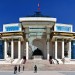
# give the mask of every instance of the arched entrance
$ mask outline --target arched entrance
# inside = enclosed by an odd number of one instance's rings
[[[43,59],[43,54],[41,50],[37,48],[38,49],[34,50],[33,55],[32,53],[33,59]]]
[[[46,47],[46,43],[45,39],[41,39],[37,38],[32,41],[32,45],[35,46],[33,48],[33,52],[37,49],[39,49],[42,53],[43,55],[43,59],[46,59],[47,57],[47,52]],[[39,51],[38,50],[38,52],[39,52]],[[33,54],[32,53],[32,55],[33,55]]]

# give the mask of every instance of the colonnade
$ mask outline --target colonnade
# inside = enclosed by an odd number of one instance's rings
[[[7,48],[8,50],[7,46],[8,48],[7,43],[9,41],[5,40],[4,40],[4,58],[7,59]],[[14,59],[14,40],[12,38],[11,43],[11,58]],[[21,59],[21,40],[18,40],[18,59]],[[68,48],[68,58],[72,59],[71,58],[71,40],[69,40],[68,45],[69,45]],[[57,48],[58,44],[56,43],[58,42],[56,38],[55,41],[55,54],[54,52],[55,56],[54,54],[55,59],[58,59],[57,55],[58,56],[57,50],[58,52]],[[51,42],[47,41],[47,58],[49,61],[50,52],[49,54],[50,47],[50,43]],[[26,57],[27,61],[29,58],[28,45],[28,41],[26,41]],[[62,42],[62,46],[61,51],[62,49],[61,53],[62,51],[61,57],[64,58],[64,39],[60,42]]]
[[[4,59],[7,59],[7,55],[8,45],[8,41],[6,40],[4,40]],[[21,59],[21,42],[22,41],[18,40],[18,59]],[[12,38],[11,43],[11,58],[14,59],[14,42]]]
[[[68,58],[72,59],[71,58],[71,40],[68,41],[69,45],[68,43],[69,46],[68,47]],[[61,43],[62,41],[62,50],[61,48],[62,52],[61,57],[64,58],[65,56],[64,55],[64,51],[65,47],[64,49],[65,44],[64,43],[64,39],[62,39]],[[57,56],[57,48],[58,44],[57,43],[57,39],[55,39],[55,59],[59,58]]]
[[[4,59],[7,59],[8,54],[7,56],[8,45],[8,41],[6,40],[4,40]],[[11,59],[14,59],[14,40],[12,38],[11,43]],[[21,40],[19,38],[18,43],[18,59],[21,59]],[[29,56],[28,58],[28,42],[26,42],[26,58],[28,61]]]

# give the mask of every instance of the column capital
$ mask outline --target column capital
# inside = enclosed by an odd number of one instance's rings
[[[71,42],[71,39],[69,39],[69,42]]]
[[[13,41],[13,39],[10,40]]]
[[[55,41],[57,41],[57,38],[55,38]]]
[[[68,39],[67,42],[71,42],[71,39]]]
[[[62,38],[62,41],[64,41],[64,38]]]
[[[19,41],[21,41],[21,38],[19,38]]]
[[[3,39],[6,41],[7,41],[7,39]]]
[[[29,42],[28,38],[27,40],[26,38],[26,42]]]
[[[49,39],[45,40],[48,42],[51,40]]]

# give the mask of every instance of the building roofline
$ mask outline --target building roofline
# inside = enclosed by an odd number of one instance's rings
[[[26,21],[51,21],[56,22],[56,18],[44,17],[23,17],[19,18],[20,23],[21,22]]]

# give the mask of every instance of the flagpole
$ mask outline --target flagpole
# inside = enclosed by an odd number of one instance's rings
[[[40,3],[38,1],[38,11],[40,11]]]

